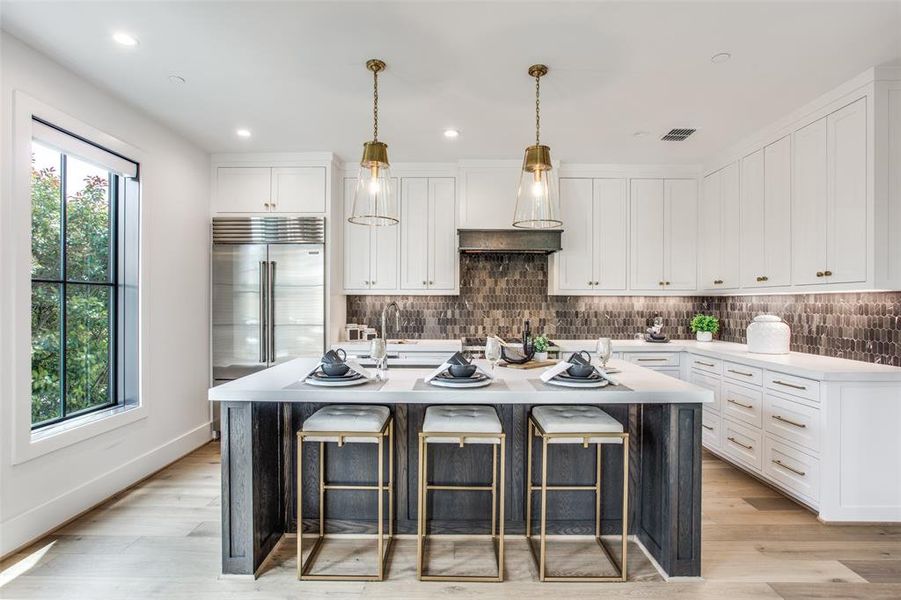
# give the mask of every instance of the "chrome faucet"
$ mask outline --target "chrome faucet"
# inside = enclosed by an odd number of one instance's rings
[[[384,340],[388,340],[386,322],[387,324],[387,314],[390,308],[393,306],[395,310],[395,327],[398,333],[400,330],[400,308],[396,302],[392,301],[384,307],[381,313],[381,335]]]

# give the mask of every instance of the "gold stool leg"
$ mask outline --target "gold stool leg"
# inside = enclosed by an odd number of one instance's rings
[[[529,418],[527,432],[527,455],[526,490],[526,515],[525,534],[528,542],[531,548],[531,531],[532,509],[532,450],[534,430],[531,418]]]
[[[547,510],[547,479],[548,447],[548,440],[546,436],[542,435],[542,454],[541,465],[542,469],[541,482],[541,504],[540,527],[540,549],[539,572],[539,580],[544,582],[545,578],[546,552],[546,532]]]
[[[417,555],[417,578],[422,581],[424,556],[424,542],[425,530],[424,515],[425,511],[426,481],[425,473],[426,465],[426,446],[424,437],[422,433],[419,434],[419,457],[418,500]]]
[[[318,489],[319,495],[319,536],[324,538],[325,532],[325,448],[325,442],[319,442],[319,485]]]
[[[596,460],[597,464],[596,469],[595,495],[596,505],[596,524],[595,535],[600,541],[601,535],[601,490],[602,468],[602,444],[598,443],[596,446]]]
[[[505,434],[501,434],[500,439],[501,443],[500,454],[500,487],[499,526],[498,541],[499,545],[498,562],[498,580],[503,582],[504,576],[504,533],[505,509]]]
[[[498,456],[497,445],[492,444],[492,474],[491,491],[492,499],[491,522],[491,527],[490,532],[493,539],[496,535],[497,494],[497,471],[498,467],[497,462]]]
[[[629,435],[627,432],[623,438],[623,492],[622,515],[622,552],[621,569],[622,581],[627,581],[627,560],[628,538],[628,516],[629,476]]]
[[[297,503],[296,509],[297,521],[297,580],[301,579],[303,565],[302,558],[302,538],[303,534],[302,513],[303,484],[302,481],[302,448],[303,444],[302,437],[298,432],[297,439],[297,449],[296,453],[297,457],[296,473],[297,493],[296,499]]]
[[[379,582],[384,579],[384,563],[382,559],[384,546],[384,451],[384,437],[378,437],[378,470],[377,485],[378,507],[378,518],[377,551],[378,569],[377,573]]]

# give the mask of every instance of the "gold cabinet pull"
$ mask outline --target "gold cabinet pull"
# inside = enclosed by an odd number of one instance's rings
[[[739,406],[745,408],[749,409],[753,409],[754,407],[753,405],[745,404],[739,402],[733,399],[730,398],[726,400],[728,401],[728,402]]]
[[[734,370],[735,369],[727,369],[728,372],[748,377],[753,377],[753,373],[746,372]]]
[[[671,283],[672,282],[666,281],[663,283],[667,286],[669,286]]]
[[[593,284],[594,285],[596,286],[599,285],[599,281],[594,281]]]
[[[636,360],[640,362],[655,362],[666,361],[669,359],[663,358],[637,358]]]
[[[768,277],[764,275],[760,276],[759,276],[755,279],[759,282],[763,282],[768,281]]]
[[[712,431],[714,428],[705,424],[702,423],[702,427],[708,430]]]
[[[705,366],[710,367],[715,367],[715,364],[696,360],[695,363],[696,364]]]
[[[819,278],[824,277],[825,273],[821,271],[817,271],[815,276]]]
[[[715,279],[713,283],[716,285],[722,284],[723,282],[723,280],[719,279]]]
[[[830,270],[826,270],[824,273],[824,275],[828,277],[833,275],[833,274]]]
[[[773,380],[773,383],[776,384],[800,390],[807,390],[806,386],[797,385],[779,380]]]
[[[806,473],[804,471],[800,471],[792,467],[787,465],[779,460],[775,459],[772,459],[771,462],[779,466],[800,476],[806,476]]]
[[[660,281],[657,283],[661,286],[665,285],[664,281]]]
[[[738,441],[733,437],[728,437],[727,440],[746,449],[751,450],[754,448],[750,445],[746,445]]]
[[[780,421],[794,426],[800,428],[805,428],[808,426],[805,424],[796,422],[785,418],[779,415],[772,415],[772,419]]]

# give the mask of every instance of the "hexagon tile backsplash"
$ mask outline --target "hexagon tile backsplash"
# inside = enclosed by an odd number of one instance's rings
[[[534,332],[547,334],[550,338],[579,339],[606,336],[620,339],[629,338],[645,329],[647,319],[659,313],[664,319],[666,334],[675,339],[693,337],[687,325],[696,312],[708,312],[720,317],[722,324],[718,339],[745,343],[745,328],[755,314],[768,313],[780,315],[792,327],[792,350],[901,366],[901,292],[708,297],[594,296],[547,296],[547,259],[542,255],[466,255],[460,256],[460,296],[347,296],[347,321],[377,326],[381,309],[388,301],[397,301],[402,310],[402,325],[398,337],[452,339],[482,337],[493,334],[509,337],[519,336],[523,320],[530,319]]]

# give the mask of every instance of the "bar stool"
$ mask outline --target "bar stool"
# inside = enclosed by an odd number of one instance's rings
[[[528,432],[526,515],[526,535],[529,546],[539,572],[539,581],[577,581],[582,582],[627,581],[628,504],[629,434],[624,432],[623,425],[597,406],[564,406],[539,406],[532,409],[529,419]],[[555,576],[546,574],[547,508],[547,491],[595,491],[595,540],[616,570],[616,562],[601,538],[601,476],[602,454],[601,449],[603,444],[623,444],[622,558],[616,576]],[[596,445],[596,479],[594,485],[582,486],[549,486],[547,480],[548,444],[581,443],[585,449],[591,444]],[[532,493],[540,491],[541,501],[539,550],[536,555],[531,529],[532,519]],[[541,486],[533,485],[532,480],[532,444],[534,436],[540,438],[542,446],[541,465]]]
[[[393,458],[394,423],[389,409],[383,406],[363,405],[331,405],[320,409],[306,420],[297,435],[297,577],[301,580],[348,580],[381,581],[385,579],[386,562],[394,532]],[[325,575],[312,573],[312,567],[320,550],[325,536],[325,493],[330,490],[372,490],[378,493],[378,527],[377,534],[365,536],[369,539],[376,539],[378,567],[376,574]],[[342,485],[328,483],[325,479],[325,443],[336,442],[339,448],[348,443],[377,443],[378,461],[377,485]],[[302,467],[303,443],[319,442],[319,472],[318,483],[319,505],[319,533],[308,558],[303,562],[302,510],[303,484]],[[384,535],[384,492],[388,493],[388,534]],[[384,485],[385,444],[388,448],[388,483]],[[336,535],[328,537],[359,537]]]
[[[505,435],[496,412],[492,407],[472,405],[429,406],[425,414],[422,431],[419,435],[419,466],[417,576],[422,581],[502,582],[504,566],[504,502],[505,472]],[[438,575],[428,575],[425,563],[426,540],[430,537],[441,537],[437,535],[427,535],[427,495],[429,491],[450,491],[490,491],[492,498],[491,531],[489,535],[493,543],[497,564],[497,576],[461,575],[452,574]],[[437,443],[458,444],[461,449],[466,444],[492,444],[492,480],[490,485],[433,485],[429,483],[427,468],[428,462],[428,445]],[[500,450],[500,464],[498,468],[498,446]]]

